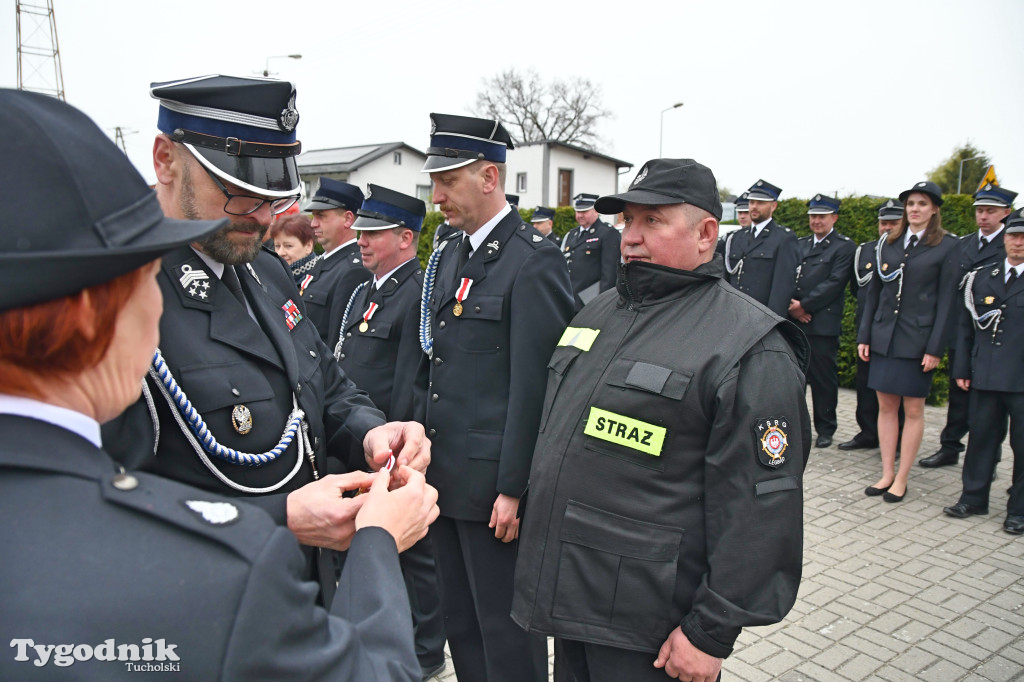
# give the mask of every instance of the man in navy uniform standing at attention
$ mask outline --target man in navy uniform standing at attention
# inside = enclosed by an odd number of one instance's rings
[[[842,326],[844,303],[855,247],[853,241],[835,230],[840,204],[839,200],[818,193],[808,204],[808,217],[812,234],[798,240],[800,261],[795,272],[796,289],[789,306],[789,313],[807,337],[811,350],[807,379],[812,395],[814,424],[817,435],[815,446],[819,448],[829,447],[837,427],[838,377],[837,357]]]
[[[353,224],[364,197],[362,191],[352,184],[326,177],[321,177],[313,198],[304,210],[312,213],[311,225],[323,252],[308,275],[309,281],[303,289],[303,298],[308,314],[328,347],[333,349],[338,342],[342,314],[351,294],[357,285],[368,278],[369,273],[363,266]]]
[[[424,277],[425,307],[420,327],[426,370],[417,386],[418,406],[435,454],[427,476],[438,491],[441,514],[431,531],[440,580],[448,639],[457,677],[476,682],[547,680],[546,642],[528,636],[510,618],[520,498],[525,494],[547,379],[547,362],[571,315],[573,306],[568,274],[558,248],[522,220],[506,201],[504,191],[506,149],[513,149],[512,139],[499,121],[431,113],[432,129],[424,171],[430,173],[434,199],[454,231],[431,255]]]
[[[565,235],[562,245],[569,271],[577,311],[601,292],[614,288],[620,259],[619,249],[620,239],[619,232],[599,219],[599,213],[593,208],[598,195],[581,193],[574,197],[573,204],[579,225]]]
[[[724,250],[727,279],[733,286],[765,305],[779,316],[786,317],[795,286],[794,275],[798,261],[797,239],[790,229],[775,222],[772,217],[782,190],[763,180],[758,180],[748,191],[748,205],[751,226],[728,234]]]
[[[1012,205],[1017,193],[990,183],[974,194],[975,219],[979,231],[959,238],[959,271],[955,282],[959,288],[968,272],[980,266],[997,263],[1005,257],[1003,222],[1012,210]],[[950,382],[946,423],[940,435],[940,448],[932,455],[921,460],[919,466],[933,468],[957,464],[964,447],[961,441],[969,432],[968,415],[968,392],[960,388],[956,382]],[[958,314],[951,317],[947,336],[949,367],[955,366],[960,350],[958,346]]]

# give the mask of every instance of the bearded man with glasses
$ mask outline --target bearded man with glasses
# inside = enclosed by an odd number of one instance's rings
[[[347,379],[306,315],[293,279],[282,260],[261,245],[273,216],[288,209],[299,197],[299,179],[295,157],[302,147],[296,138],[295,90],[291,83],[265,79],[208,76],[152,85],[151,93],[161,104],[153,152],[157,196],[167,217],[203,220],[230,219],[210,236],[166,254],[158,277],[164,299],[159,348],[144,386],[143,397],[118,420],[105,425],[104,443],[126,466],[146,470],[224,495],[242,497],[268,511],[278,523],[289,527],[306,550],[306,578],[320,580],[322,603],[328,607],[335,589],[333,559],[324,549],[346,550],[355,530],[355,516],[364,498],[342,496],[368,484],[371,475],[357,470],[378,469],[395,455],[397,471],[404,464],[424,472],[429,461],[429,444],[419,423],[386,422],[365,393]],[[345,475],[326,475],[326,457],[340,458]],[[364,457],[349,457],[352,440],[363,445]],[[398,472],[392,486],[406,479]]]

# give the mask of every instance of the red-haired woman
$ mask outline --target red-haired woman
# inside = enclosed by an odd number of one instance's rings
[[[934,182],[924,181],[899,194],[905,208],[900,227],[881,237],[876,246],[876,274],[869,285],[864,312],[857,337],[859,358],[869,363],[868,387],[877,392],[879,403],[878,430],[882,464],[882,478],[864,491],[867,496],[882,496],[886,502],[900,502],[906,495],[909,473],[920,446],[923,433],[923,408],[937,367],[945,351],[944,334],[955,305],[957,263],[955,253],[956,239],[941,228],[941,190]],[[899,471],[895,469],[896,444],[899,430],[898,413],[901,401],[905,412]]]
[[[314,252],[314,241],[315,237],[310,218],[302,213],[277,217],[269,232],[274,245],[274,250],[289,266],[297,284],[300,284],[308,272],[313,268],[317,261],[317,256]]]
[[[75,679],[128,679],[136,670],[187,671],[194,679],[422,679],[413,644],[410,612],[396,553],[422,537],[437,512],[436,495],[419,474],[404,466],[390,482],[403,486],[389,493],[387,475],[349,474],[371,488],[356,517],[356,529],[331,615],[316,605],[317,585],[300,582],[303,560],[293,534],[256,508],[152,475],[124,471],[103,449],[100,426],[136,401],[158,342],[162,297],[156,278],[162,254],[199,239],[228,222],[166,220],[154,193],[101,130],[82,113],[51,97],[0,89],[0,201],[5,208],[0,224],[0,438],[0,543],[5,555],[0,563],[0,639],[14,650],[0,658],[0,679],[53,678],[62,667],[73,665]],[[338,477],[340,490],[355,481]]]

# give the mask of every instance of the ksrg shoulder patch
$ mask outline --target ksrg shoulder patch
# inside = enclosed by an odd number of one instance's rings
[[[789,420],[783,416],[774,416],[757,420],[752,428],[758,460],[762,465],[771,469],[778,469],[786,460],[784,454],[789,446],[788,438]]]

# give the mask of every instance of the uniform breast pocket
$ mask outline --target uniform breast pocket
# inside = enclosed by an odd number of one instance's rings
[[[195,409],[201,414],[237,404],[255,403],[273,398],[273,392],[265,376],[252,365],[240,362],[182,368],[179,373],[180,385]]]
[[[612,513],[571,500],[567,504],[560,531],[560,551],[552,615],[556,618],[634,631],[645,634],[664,633],[671,612],[679,552],[684,529],[657,525]]]
[[[364,333],[354,329],[352,339],[347,341],[346,346],[354,363],[364,367],[377,369],[387,367],[394,364],[396,347],[392,350],[389,343],[392,326],[391,321],[375,323],[371,321],[370,325]]]
[[[328,305],[328,296],[326,291],[313,291],[307,290],[302,298],[306,306],[311,306],[322,307]]]
[[[548,373],[547,384],[539,431],[544,432],[552,406],[556,398],[560,385],[573,363],[582,351],[578,346],[559,346],[554,351],[548,365]]]
[[[618,458],[639,466],[659,471],[665,470],[663,444],[670,432],[693,374],[649,362],[620,357],[609,367],[605,383],[600,389],[588,414],[583,433],[588,436],[583,447],[598,453]]]
[[[462,302],[463,312],[453,323],[458,325],[458,346],[464,351],[478,353],[495,353],[506,344],[507,326],[503,321],[504,311],[504,297],[500,295],[474,295]]]

